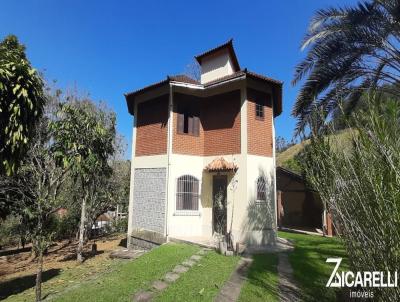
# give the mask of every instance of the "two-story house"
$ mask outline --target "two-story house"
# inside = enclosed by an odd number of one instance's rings
[[[274,243],[276,235],[275,145],[274,118],[282,112],[282,82],[240,68],[231,40],[226,43],[195,57],[201,68],[201,80],[197,81],[184,75],[170,76],[164,80],[125,95],[129,111],[134,117],[133,127],[132,164],[129,207],[128,243],[137,243],[141,241],[161,243],[173,238],[195,241],[211,240],[217,234],[232,233],[233,241],[252,246]]]

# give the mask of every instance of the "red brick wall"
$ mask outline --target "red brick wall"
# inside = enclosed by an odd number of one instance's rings
[[[205,156],[236,154],[240,153],[240,91],[234,91],[225,94],[204,98],[198,98],[176,94],[174,96],[174,103],[186,101],[198,102],[200,115],[200,134],[198,137],[185,134],[181,134],[177,133],[177,115],[175,106],[173,129],[173,153],[182,154]]]
[[[138,109],[135,118],[137,119],[136,124],[136,143],[135,156],[158,155],[167,153],[167,131],[168,109],[169,95],[165,95],[155,99],[138,104]]]
[[[177,115],[178,103],[183,102],[196,102],[199,107],[201,99],[196,97],[175,93],[174,96],[173,128],[173,153],[179,154],[196,155],[203,156],[204,144],[204,132],[201,120],[200,123],[199,136],[195,136],[187,134],[182,134],[178,133],[177,128]],[[201,112],[201,108],[199,108],[200,113]]]
[[[240,106],[241,102],[240,97],[240,91],[236,90],[228,93],[207,98],[202,112],[201,119],[205,133],[204,148],[204,155],[208,156],[230,154],[237,154],[241,152],[240,135]]]
[[[272,150],[273,146],[272,135],[272,113],[271,98],[268,94],[262,93],[248,88],[247,93],[248,98],[247,117],[247,121],[248,127],[247,131],[248,137],[248,154],[272,157]],[[263,98],[266,100],[264,108],[264,118],[260,120],[256,118],[255,108],[256,102],[255,104],[256,98]]]

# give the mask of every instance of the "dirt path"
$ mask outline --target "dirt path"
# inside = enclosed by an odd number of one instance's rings
[[[233,302],[238,300],[241,290],[243,284],[246,279],[248,269],[253,261],[251,258],[243,258],[239,261],[238,265],[228,281],[224,285],[214,300],[216,302]]]
[[[17,277],[21,277],[35,273],[37,268],[36,264],[36,260],[31,254],[31,248],[29,244],[23,249],[10,249],[0,251],[0,283]],[[76,260],[76,242],[69,243],[66,239],[50,247],[48,253],[44,258],[44,271],[50,269],[65,269],[77,266]],[[102,258],[107,257],[110,252],[118,247],[124,236],[118,235],[112,235],[95,240],[97,245],[98,253],[96,254],[96,258]],[[90,240],[85,247],[85,251],[88,256],[94,240]]]
[[[300,290],[297,286],[293,278],[293,270],[290,264],[287,253],[279,253],[278,256],[279,262],[277,267],[278,273],[278,279],[279,277],[278,286],[279,300],[283,302],[295,302],[300,301]]]

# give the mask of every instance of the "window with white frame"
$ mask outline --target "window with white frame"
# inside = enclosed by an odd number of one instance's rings
[[[199,205],[199,180],[193,176],[189,175],[183,175],[177,179],[176,207],[176,211],[198,211]]]
[[[265,177],[261,176],[257,178],[256,185],[256,197],[257,201],[266,201],[267,194],[266,189],[267,191],[267,186],[266,182]]]

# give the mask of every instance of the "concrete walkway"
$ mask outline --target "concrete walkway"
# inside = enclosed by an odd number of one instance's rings
[[[300,301],[300,290],[297,286],[293,278],[293,270],[290,264],[287,253],[279,253],[278,256],[279,261],[277,266],[278,276],[278,288],[279,300],[282,302],[295,302]]]
[[[214,300],[216,302],[230,302],[237,301],[241,292],[241,288],[243,284],[246,279],[248,269],[253,261],[251,258],[243,258],[239,261],[238,265],[228,281],[227,280],[219,293]]]
[[[277,268],[278,274],[278,290],[279,300],[283,302],[295,302],[300,301],[300,291],[293,278],[293,270],[288,259],[288,255],[294,248],[293,244],[288,240],[282,238],[278,238],[276,245],[263,247],[259,249],[254,249],[248,250],[252,253],[276,253],[278,256],[278,264]],[[224,285],[214,300],[216,302],[233,302],[238,300],[243,283],[247,280],[247,272],[253,260],[250,258],[242,258],[239,263],[236,269],[232,274],[229,280]]]

